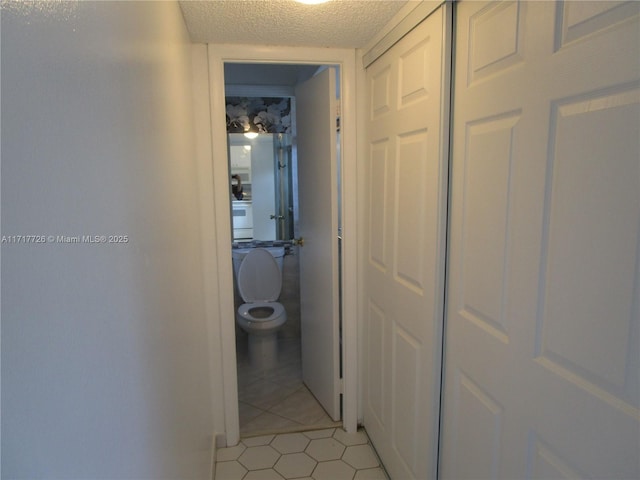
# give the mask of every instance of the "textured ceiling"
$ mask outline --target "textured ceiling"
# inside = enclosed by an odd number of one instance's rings
[[[406,4],[408,0],[332,0],[326,3],[317,5],[304,5],[291,0],[211,0],[207,1],[185,0],[180,2],[183,13],[192,41],[199,43],[217,43],[354,48],[362,47]]]

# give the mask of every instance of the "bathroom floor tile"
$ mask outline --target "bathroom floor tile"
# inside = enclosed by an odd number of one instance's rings
[[[250,405],[264,410],[268,410],[282,401],[297,390],[296,387],[285,388],[278,384],[265,380],[257,380],[244,388],[242,392],[239,391],[239,400]]]
[[[299,428],[300,424],[292,420],[284,418],[268,412],[264,412],[240,427],[240,433],[244,436],[258,433],[261,434],[273,431],[291,431]]]
[[[265,410],[260,409],[249,404],[241,401],[239,403],[239,413],[240,421],[241,425],[247,423],[261,414],[265,412]]]
[[[265,379],[284,386],[300,386],[302,383],[301,368],[301,364],[297,364],[287,365],[279,367],[268,373],[265,377]]]
[[[281,416],[295,421],[304,425],[313,425],[318,424],[320,420],[326,416],[324,409],[316,402],[314,398],[304,385],[296,391],[268,410],[271,412]]]
[[[330,418],[302,382],[300,338],[279,338],[278,343],[279,352],[278,363],[275,367],[268,369],[250,366],[246,346],[246,338],[239,338],[237,346],[238,391],[240,418],[240,431],[242,436],[248,436],[268,432],[280,433],[335,426],[340,424]]]

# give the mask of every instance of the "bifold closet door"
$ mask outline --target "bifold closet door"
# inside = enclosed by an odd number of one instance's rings
[[[491,2],[461,1],[457,6],[452,158],[452,209],[448,279],[441,468],[442,478],[639,478],[639,344],[640,120],[640,2]]]
[[[432,479],[436,472],[439,411],[444,278],[447,178],[446,109],[449,97],[443,92],[448,86],[442,79],[447,76],[444,34],[451,4],[440,7],[369,67],[366,73],[369,107],[366,168],[367,204],[364,262],[364,379],[363,402],[365,427],[392,479]]]

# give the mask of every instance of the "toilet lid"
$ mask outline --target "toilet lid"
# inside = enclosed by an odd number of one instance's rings
[[[272,302],[278,299],[281,291],[282,281],[280,269],[272,254],[265,249],[257,248],[249,252],[244,258],[238,270],[238,289],[242,297],[245,302],[255,302],[259,301],[268,302]]]

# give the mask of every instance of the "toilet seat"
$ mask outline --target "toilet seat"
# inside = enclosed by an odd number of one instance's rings
[[[265,249],[259,248],[254,249],[245,256],[239,268],[237,282],[239,292],[243,300],[248,303],[263,302],[275,302],[278,298],[280,294],[282,285],[282,277],[280,269],[276,261],[270,252]]]
[[[237,309],[238,322],[247,322],[247,326],[249,326],[255,330],[264,330],[276,328],[285,323],[286,317],[284,306],[278,302],[256,302],[252,303],[244,303]],[[273,310],[269,316],[265,317],[254,317],[250,312],[251,310],[256,308],[268,308]]]

